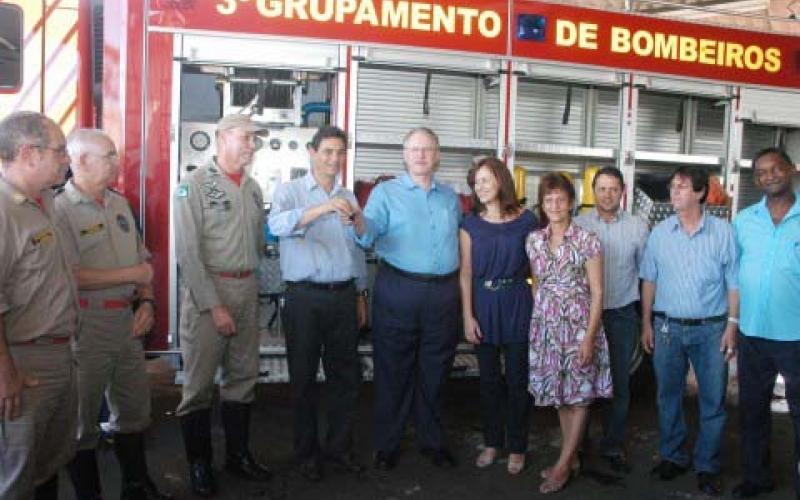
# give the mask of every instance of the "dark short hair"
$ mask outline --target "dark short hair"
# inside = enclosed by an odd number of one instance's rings
[[[513,213],[517,211],[520,206],[517,199],[513,180],[508,168],[504,162],[494,157],[489,157],[481,160],[473,167],[469,171],[467,177],[467,182],[472,192],[471,196],[472,200],[472,212],[475,214],[481,214],[486,208],[475,193],[475,179],[479,170],[484,167],[493,175],[498,182],[499,186],[498,199],[504,213]]]
[[[755,168],[755,163],[763,157],[768,155],[773,154],[777,156],[788,165],[793,166],[795,165],[785,149],[778,147],[768,147],[760,150],[756,153],[752,161],[753,168]]]
[[[692,183],[692,188],[695,193],[703,192],[703,195],[700,200],[701,205],[705,203],[709,192],[709,174],[707,170],[701,167],[691,166],[681,166],[674,170],[669,179],[667,184],[671,184],[676,177],[680,177],[689,178]]]
[[[544,211],[543,206],[544,199],[546,195],[559,190],[566,193],[570,202],[574,204],[576,197],[576,192],[572,181],[564,174],[560,172],[551,172],[544,175],[540,181],[538,193],[538,201],[539,213],[542,226],[548,225],[549,221]]]
[[[625,186],[624,178],[622,172],[618,168],[611,166],[606,166],[597,171],[594,176],[592,180],[592,188],[594,189],[596,186],[596,182],[599,176],[604,175],[609,176],[615,178],[619,181],[621,187]]]
[[[19,111],[9,115],[0,122],[0,159],[4,162],[14,162],[19,147],[28,144],[45,147],[50,144],[51,139],[47,124],[51,120],[41,113],[29,111]]]
[[[321,143],[324,139],[335,138],[342,140],[346,148],[348,141],[347,135],[343,130],[335,126],[327,125],[319,128],[312,138],[308,146],[315,151],[317,151]]]

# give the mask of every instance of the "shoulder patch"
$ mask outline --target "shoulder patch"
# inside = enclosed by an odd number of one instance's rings
[[[186,184],[181,184],[178,188],[176,192],[176,196],[179,197],[187,197],[189,194],[189,186]]]

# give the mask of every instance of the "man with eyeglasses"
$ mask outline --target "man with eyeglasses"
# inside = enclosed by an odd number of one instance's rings
[[[221,365],[220,408],[226,439],[226,471],[247,480],[268,481],[273,474],[254,459],[249,448],[250,414],[259,372],[258,287],[255,271],[265,250],[264,231],[264,205],[260,186],[245,170],[252,161],[256,148],[257,134],[266,131],[245,115],[228,115],[219,120],[216,133],[217,153],[211,162],[189,173],[180,183],[173,197],[176,253],[183,283],[180,328],[179,332],[184,364],[185,379],[178,409],[189,466],[190,487],[199,496],[211,496],[217,493],[212,464],[211,413],[215,376]]]
[[[17,112],[0,121],[0,160],[2,167],[0,178],[0,330],[0,496],[3,500],[58,499],[58,472],[73,456],[77,399],[73,357],[70,344],[78,326],[78,294],[68,255],[69,249],[54,225],[54,210],[51,186],[63,183],[69,160],[65,147],[65,138],[57,124],[42,114],[33,112]]]
[[[698,491],[716,497],[722,493],[720,478],[720,449],[727,416],[725,405],[728,377],[728,363],[735,355],[739,309],[737,252],[732,226],[727,221],[710,215],[704,206],[709,190],[709,174],[698,167],[678,167],[669,179],[670,198],[675,213],[654,228],[647,244],[640,272],[642,282],[642,343],[645,350],[652,354],[657,384],[657,398],[659,421],[659,462],[650,473],[667,482],[686,472],[691,462],[697,474]],[[689,364],[693,367],[698,386],[699,428],[692,458],[683,449],[688,437],[683,407],[683,401]]]
[[[410,131],[403,140],[403,157],[407,173],[397,178],[377,185],[372,192],[363,213],[357,212],[354,222],[359,244],[366,248],[373,245],[381,263],[376,279],[373,296],[374,391],[375,395],[374,429],[375,468],[388,471],[395,467],[406,421],[413,408],[418,448],[436,466],[455,467],[456,460],[446,447],[442,405],[442,386],[449,374],[458,341],[461,336],[458,233],[461,216],[460,201],[453,190],[434,178],[440,159],[439,139],[432,130],[421,127]]]
[[[150,256],[140,237],[131,207],[125,197],[108,188],[117,181],[119,163],[116,147],[110,138],[100,130],[80,129],[70,134],[67,145],[73,174],[56,200],[57,226],[73,249],[75,271],[79,287],[82,322],[75,344],[79,401],[79,416],[76,455],[70,463],[68,469],[78,500],[98,500],[103,498],[97,464],[96,449],[101,434],[97,419],[105,393],[109,403],[115,450],[122,472],[122,500],[162,500],[170,497],[159,492],[147,472],[144,445],[144,432],[150,423],[150,396],[142,339],[153,326],[155,310],[152,284],[153,270],[148,261]]]

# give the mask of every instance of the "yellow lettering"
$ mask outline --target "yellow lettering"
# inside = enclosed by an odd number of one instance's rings
[[[306,20],[308,19],[307,10],[307,0],[285,0],[285,12],[284,17],[288,19],[293,19],[295,16],[299,19]]]
[[[640,56],[649,56],[654,51],[654,41],[652,35],[648,32],[644,30],[639,30],[634,33],[632,41],[633,52]]]
[[[716,65],[720,66],[724,65],[725,56],[727,49],[727,44],[723,40],[719,45],[716,56]]]
[[[430,13],[431,5],[415,2],[411,5],[411,29],[423,31],[430,31],[431,28],[430,23],[431,15]]]
[[[685,37],[681,36],[679,43],[680,51],[679,60],[685,62],[692,62],[696,61],[698,56],[697,49],[698,44],[696,39],[689,37]]]
[[[363,0],[353,20],[353,24],[361,24],[366,23],[374,26],[379,24],[378,15],[372,0]]]
[[[707,39],[700,39],[699,46],[698,62],[702,64],[707,64],[711,65],[715,64],[716,46],[717,45],[716,41]]]
[[[743,68],[742,56],[743,56],[744,49],[742,45],[737,43],[729,43],[727,48],[726,55],[725,66],[730,67],[734,66],[738,68]]]
[[[335,17],[335,21],[338,23],[343,23],[344,19],[347,14],[354,14],[358,6],[356,0],[336,0],[336,5],[337,5]]]
[[[588,23],[580,23],[579,30],[579,47],[583,49],[596,50],[597,48],[597,31],[598,27],[596,24]]]
[[[771,47],[766,49],[765,54],[765,63],[764,68],[767,72],[774,73],[780,71],[781,67],[781,52],[779,48]]]
[[[479,30],[482,35],[487,38],[496,38],[501,33],[502,27],[502,20],[497,12],[493,11],[484,11],[479,18]],[[491,29],[489,26],[491,23]]]
[[[279,17],[283,15],[283,2],[276,0],[256,0],[256,6],[257,10],[261,16],[270,18],[275,17]]]
[[[764,54],[760,46],[753,45],[748,47],[745,51],[744,58],[745,64],[748,69],[756,71],[760,69],[763,64],[764,60]]]
[[[663,33],[656,33],[654,43],[654,56],[658,58],[669,59],[674,60],[678,58],[678,37],[675,35],[667,35]]]
[[[237,2],[234,0],[224,0],[225,2],[216,4],[216,9],[220,14],[225,15],[231,15],[236,12]]]
[[[574,46],[577,40],[577,30],[575,24],[566,20],[558,19],[556,22],[556,45],[561,46]]]
[[[611,42],[610,51],[616,53],[627,53],[631,51],[630,40],[630,31],[621,27],[612,26],[611,33]]]
[[[439,32],[443,31],[447,33],[455,33],[456,21],[456,8],[452,6],[448,6],[446,12],[444,7],[440,5],[433,5],[432,26],[432,30],[435,32]]]
[[[320,22],[326,22],[331,20],[334,14],[333,5],[327,0],[312,0],[310,16],[314,20]]]
[[[477,9],[467,8],[463,8],[463,7],[458,9],[459,14],[463,17],[463,24],[462,33],[465,35],[472,35],[472,26],[479,13]]]
[[[382,6],[382,20],[381,25],[393,28],[398,28],[407,29],[409,25],[409,2],[405,1],[397,2],[396,3],[391,0],[384,0]]]

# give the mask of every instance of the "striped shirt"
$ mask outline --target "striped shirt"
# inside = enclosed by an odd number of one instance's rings
[[[639,300],[639,272],[650,229],[645,220],[619,209],[610,223],[601,218],[595,207],[592,210],[576,217],[575,223],[596,234],[601,240],[603,252],[603,303],[603,309],[617,309]]]
[[[688,235],[682,227],[676,214],[671,216],[654,228],[647,244],[640,274],[643,280],[655,283],[656,291],[653,311],[665,313],[668,317],[683,318],[703,318],[725,314],[728,308],[727,291],[738,289],[738,261],[734,234],[731,224],[704,211],[699,226],[693,235]]]

